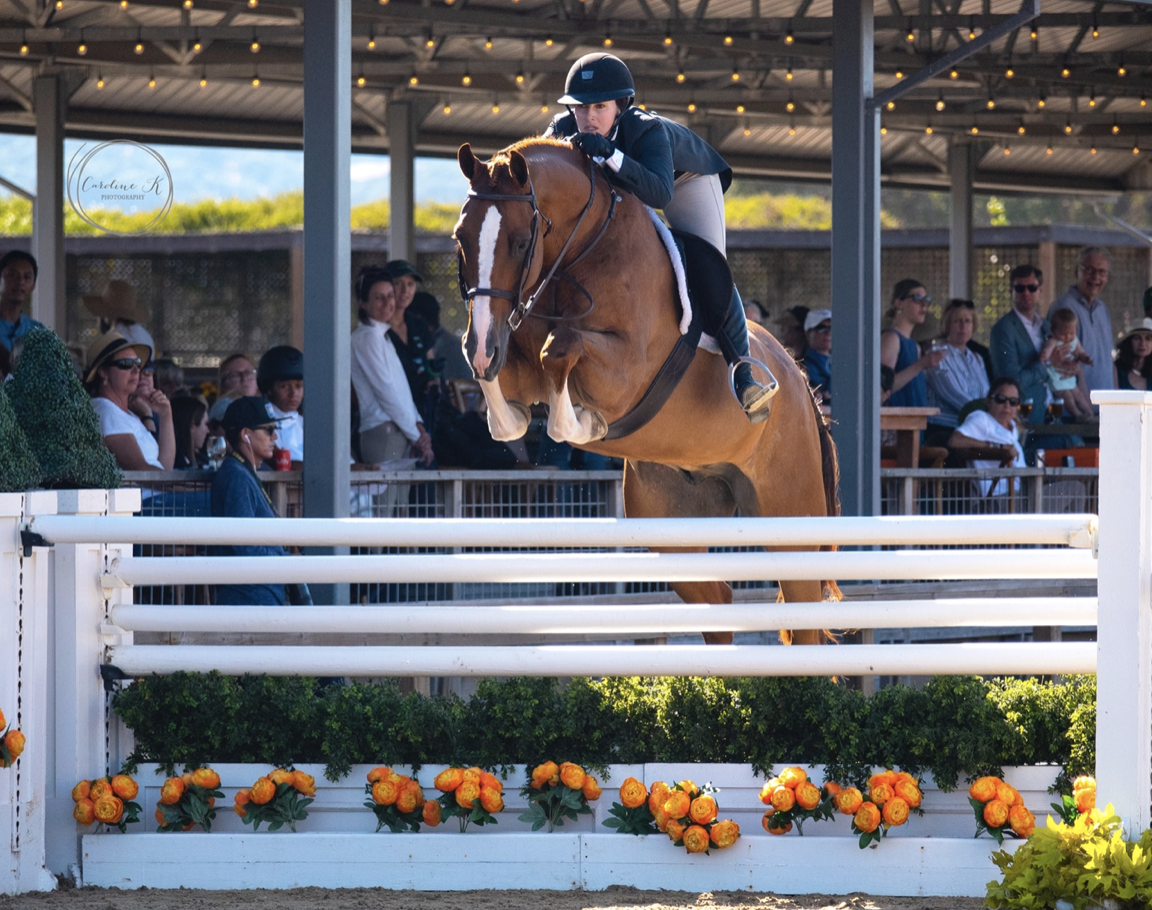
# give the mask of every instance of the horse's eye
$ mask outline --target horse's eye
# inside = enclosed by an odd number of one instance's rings
[[[526,252],[529,242],[527,237],[513,238],[512,248],[513,246],[513,252],[518,255],[523,254]]]

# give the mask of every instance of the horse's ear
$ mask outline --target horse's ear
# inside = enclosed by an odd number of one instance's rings
[[[458,150],[457,156],[460,168],[464,176],[470,181],[473,179],[474,172],[477,163],[469,143],[464,143]]]
[[[516,151],[512,151],[509,155],[509,171],[510,175],[521,188],[528,185],[528,165],[526,160],[520,152]]]

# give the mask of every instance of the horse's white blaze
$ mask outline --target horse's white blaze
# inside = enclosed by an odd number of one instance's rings
[[[601,437],[604,433],[603,421],[597,419],[593,412],[573,405],[566,380],[559,393],[550,393],[547,433],[554,441],[580,445]]]
[[[494,440],[507,441],[521,438],[526,433],[530,420],[526,414],[511,407],[505,398],[497,380],[491,381],[480,380],[481,388],[487,404],[489,430]]]
[[[499,210],[493,205],[488,209],[481,227],[478,243],[478,276],[477,287],[482,288],[490,287],[494,267],[496,246],[499,235],[501,216]],[[483,376],[492,359],[492,354],[488,349],[488,337],[492,324],[491,301],[489,296],[476,296],[472,302],[472,329],[476,336],[477,341],[473,364],[476,374]]]

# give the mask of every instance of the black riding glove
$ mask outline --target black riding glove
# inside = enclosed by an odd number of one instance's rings
[[[570,140],[574,146],[590,157],[608,159],[613,155],[616,149],[612,141],[606,137],[593,133],[579,132]]]

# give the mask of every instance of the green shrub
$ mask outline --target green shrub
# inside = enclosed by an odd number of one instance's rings
[[[137,736],[133,762],[155,761],[167,767],[210,762],[292,763],[324,762],[330,780],[346,775],[353,764],[451,764],[508,770],[513,763],[570,760],[603,773],[613,763],[676,762],[748,762],[761,774],[780,761],[825,765],[828,778],[860,785],[874,766],[899,767],[919,776],[929,771],[943,790],[1010,764],[1056,763],[1075,773],[1092,773],[1095,687],[1092,677],[1077,677],[1063,683],[937,676],[921,689],[892,685],[868,699],[825,678],[641,678],[575,679],[566,685],[549,678],[484,679],[472,699],[402,694],[394,682],[319,687],[309,678],[243,677],[178,673],[168,677],[148,677],[118,690],[112,706]]]
[[[7,389],[17,419],[40,466],[45,486],[55,488],[88,488],[107,489],[119,487],[123,478],[114,458],[104,444],[96,414],[75,372],[71,358],[62,340],[49,329],[35,328],[24,337],[22,350]]]
[[[0,492],[20,492],[37,488],[41,482],[41,473],[39,464],[29,445],[26,435],[18,423],[15,412],[5,391],[6,383],[0,383]]]

